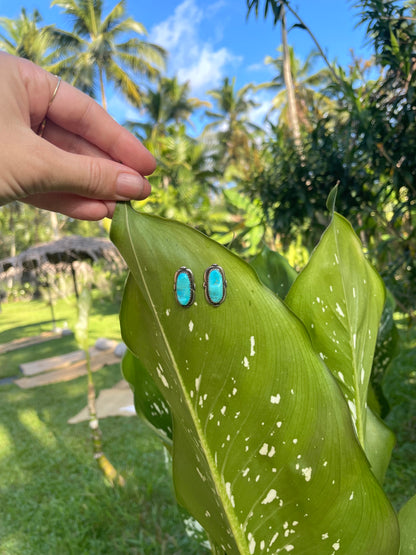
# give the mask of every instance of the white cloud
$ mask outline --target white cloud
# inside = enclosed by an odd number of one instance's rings
[[[201,50],[196,53],[193,59],[193,65],[179,68],[177,74],[180,82],[190,81],[194,91],[205,92],[219,84],[224,75],[224,70],[228,63],[233,62],[234,58],[225,47],[215,51],[206,43]]]
[[[230,66],[238,64],[242,58],[235,56],[228,48],[216,46],[215,29],[211,29],[213,34],[206,39],[201,38],[201,29],[204,24],[204,30],[211,27],[206,23],[213,15],[214,5],[218,11],[224,3],[218,2],[210,6],[210,10],[203,9],[197,5],[196,0],[185,0],[177,6],[172,15],[151,29],[149,37],[150,41],[164,47],[169,53],[169,74],[178,76],[179,82],[190,81],[193,94],[201,96],[209,89],[217,87],[220,83],[223,77],[227,74]]]
[[[201,22],[203,15],[202,10],[198,8],[193,0],[184,0],[184,2],[176,7],[174,13],[165,20],[153,27],[150,33],[150,37],[151,41],[165,48],[170,52],[177,50],[183,51],[184,47],[184,43],[194,42],[196,33],[196,26]]]

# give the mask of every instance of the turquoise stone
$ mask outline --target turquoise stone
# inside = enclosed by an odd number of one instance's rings
[[[175,284],[174,288],[177,300],[180,305],[184,307],[190,306],[192,304],[194,295],[194,289],[193,276],[191,271],[183,267],[178,270],[175,275]]]
[[[217,265],[213,265],[207,269],[205,276],[205,281],[204,285],[205,287],[206,297],[209,302],[214,305],[218,305],[222,303],[225,297],[226,283],[223,269]]]

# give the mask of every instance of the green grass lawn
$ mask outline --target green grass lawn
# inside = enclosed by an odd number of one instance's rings
[[[23,390],[12,384],[0,386],[0,555],[35,555],[174,554],[191,555],[205,552],[195,540],[188,538],[174,498],[169,471],[161,444],[137,417],[113,417],[101,420],[105,454],[126,480],[125,488],[113,488],[108,485],[93,459],[87,422],[68,426],[67,420],[79,412],[86,404],[87,379],[83,377],[70,382]],[[0,318],[0,343],[50,329],[49,310],[41,301],[4,305]],[[63,338],[3,355],[0,361],[0,377],[17,375],[19,363],[72,350],[77,347],[73,338]],[[91,341],[100,336],[119,339],[118,306],[95,299],[90,321]],[[110,387],[121,379],[121,371],[117,364],[94,373],[97,391]],[[57,318],[67,321],[71,329],[76,319],[75,301],[59,301],[55,309]]]
[[[43,301],[26,302],[3,304],[0,316],[0,344],[16,339],[34,336],[46,331],[52,330],[53,326],[50,307]],[[15,376],[19,373],[19,367],[21,363],[66,353],[78,349],[75,338],[68,336],[0,355],[0,378]],[[113,303],[100,298],[95,291],[90,320],[90,337],[92,345],[100,336],[121,341],[118,318],[119,303]],[[77,308],[75,296],[67,299],[61,299],[56,302],[54,309],[57,326],[62,327],[67,326],[73,330],[77,319]]]

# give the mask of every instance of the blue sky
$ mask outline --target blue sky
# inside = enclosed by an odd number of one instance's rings
[[[148,32],[148,40],[166,48],[169,52],[168,75],[176,74],[180,81],[190,81],[193,95],[203,98],[207,90],[218,87],[225,76],[235,77],[238,88],[249,82],[258,83],[270,80],[273,76],[270,68],[264,64],[264,58],[269,55],[276,57],[276,49],[280,42],[280,31],[273,27],[271,16],[265,21],[262,13],[257,20],[253,13],[247,18],[246,0],[159,0],[154,3],[147,0],[127,0],[128,13],[145,26]],[[356,28],[358,14],[351,0],[296,0],[291,3],[305,22],[312,30],[330,60],[336,59],[342,66],[351,60],[350,48],[359,56],[369,57],[363,27]],[[55,23],[58,27],[69,28],[70,24],[57,7],[51,8],[48,0],[23,0],[22,3],[0,0],[0,16],[16,17],[23,6],[30,12],[37,7],[46,23]],[[289,32],[289,42],[294,46],[297,57],[304,59],[313,47],[313,43],[304,30],[294,29]],[[118,119],[138,117],[137,111],[125,106],[125,101],[114,91],[109,98],[109,110]],[[267,109],[269,98],[264,91],[258,98],[261,103],[255,118],[259,118]],[[104,3],[104,13],[115,4],[114,0]],[[295,22],[288,14],[288,26]]]

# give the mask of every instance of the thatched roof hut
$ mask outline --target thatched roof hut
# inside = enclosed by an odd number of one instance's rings
[[[93,262],[103,258],[113,265],[118,268],[123,266],[123,261],[118,251],[111,241],[105,238],[94,238],[78,236],[67,236],[55,241],[31,247],[18,255],[0,260],[0,275],[6,273],[10,268],[14,268],[18,270],[34,270],[41,269],[45,265],[51,264],[55,265],[62,264],[71,265],[74,261],[87,260]]]
[[[104,258],[114,270],[119,270],[125,266],[123,259],[111,241],[105,238],[76,236],[72,235],[51,242],[34,246],[13,257],[3,258],[0,262],[0,282],[11,278],[22,280],[25,272],[33,272],[38,275],[48,276],[55,270],[71,272],[74,282],[75,293],[78,297],[78,291],[74,263],[81,261],[94,262]]]

